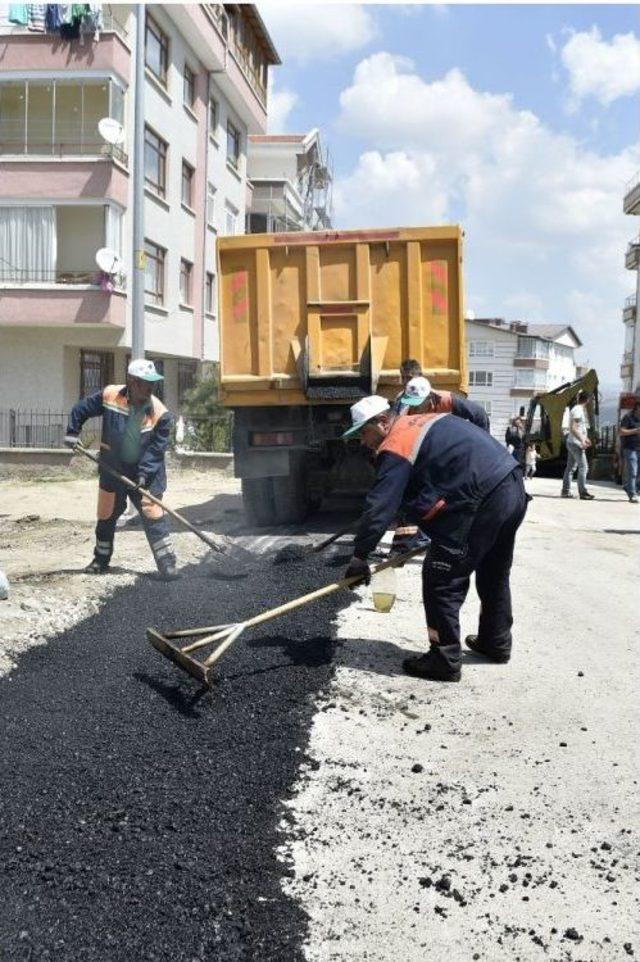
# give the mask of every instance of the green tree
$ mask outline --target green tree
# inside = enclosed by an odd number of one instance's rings
[[[229,451],[231,447],[232,427],[232,413],[221,405],[219,398],[219,364],[212,362],[204,367],[201,376],[195,385],[185,396],[183,407],[185,422],[185,447],[198,451]]]

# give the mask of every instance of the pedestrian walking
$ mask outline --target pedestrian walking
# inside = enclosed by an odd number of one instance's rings
[[[510,659],[512,617],[510,576],[516,533],[526,513],[528,498],[524,489],[522,470],[502,445],[474,424],[448,413],[415,415],[394,418],[384,397],[370,396],[351,407],[352,426],[344,435],[360,434],[362,444],[376,454],[376,479],[369,493],[354,544],[354,553],[345,576],[359,576],[368,584],[371,574],[367,559],[401,507],[432,540],[423,567],[423,596],[430,648],[428,654],[405,659],[402,666],[408,674],[433,680],[457,682],[461,678],[460,608],[468,592],[470,577],[475,570],[481,609],[478,633],[465,639],[470,651],[502,664]]]
[[[526,445],[525,456],[525,477],[529,479],[533,478],[536,474],[538,454],[535,443],[530,442]]]
[[[102,461],[160,499],[166,488],[166,474],[164,458],[169,442],[171,417],[163,403],[152,393],[153,385],[163,379],[151,360],[137,359],[129,364],[126,384],[109,386],[80,400],[73,408],[69,416],[65,444],[72,448],[77,444],[83,424],[90,418],[102,417]],[[160,575],[167,581],[178,577],[175,556],[166,515],[160,506],[153,503],[140,492],[130,489],[103,470],[99,470],[99,487],[94,556],[86,571],[100,575],[108,570],[113,551],[116,522],[125,509],[128,496],[139,514]]]
[[[630,503],[638,503],[640,492],[640,474],[639,470],[640,450],[640,401],[636,401],[632,410],[622,418],[619,430],[622,452],[626,468],[626,478],[625,487]]]
[[[522,463],[522,458],[524,435],[524,423],[520,415],[511,419],[510,423],[505,432],[505,442],[508,450],[513,456],[518,463]]]
[[[587,392],[581,390],[577,396],[575,405],[571,407],[569,417],[569,428],[566,437],[567,459],[563,480],[561,496],[565,498],[572,498],[571,483],[573,472],[577,469],[577,482],[580,500],[594,500],[594,496],[587,491],[586,484],[588,465],[586,453],[591,444],[588,435],[588,419],[586,408],[591,395]]]

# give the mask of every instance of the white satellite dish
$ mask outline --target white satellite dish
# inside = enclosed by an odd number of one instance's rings
[[[121,144],[124,140],[124,130],[121,124],[113,118],[105,117],[100,120],[98,124],[98,130],[103,139],[109,144],[116,145]]]
[[[103,273],[110,275],[118,274],[122,272],[123,264],[122,258],[114,249],[108,248],[101,248],[96,252],[95,259],[97,265]]]

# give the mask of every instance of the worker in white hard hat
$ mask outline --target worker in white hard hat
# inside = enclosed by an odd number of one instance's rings
[[[371,575],[367,559],[401,509],[432,541],[423,566],[423,594],[430,650],[426,654],[405,659],[402,666],[409,675],[452,683],[460,680],[462,658],[459,613],[469,587],[469,578],[474,571],[481,606],[478,633],[467,637],[466,644],[470,651],[498,664],[510,660],[512,619],[510,576],[516,534],[526,512],[527,500],[521,469],[503,446],[480,427],[450,413],[393,415],[385,398],[371,395],[351,407],[352,424],[344,436],[360,435],[361,443],[376,455],[376,479],[368,494],[346,577],[359,577],[368,584]]]
[[[138,511],[160,575],[165,581],[177,578],[176,560],[166,515],[162,508],[145,497],[144,490],[160,499],[166,488],[165,454],[170,438],[171,416],[164,404],[153,393],[153,385],[163,380],[151,360],[142,358],[130,361],[125,385],[109,385],[102,390],[79,400],[70,413],[65,440],[67,447],[75,448],[83,425],[91,417],[102,417],[101,462],[138,484],[138,491],[130,489],[104,470],[99,470],[99,488],[94,556],[86,571],[100,575],[108,571],[113,551],[116,522],[125,509],[128,497]]]

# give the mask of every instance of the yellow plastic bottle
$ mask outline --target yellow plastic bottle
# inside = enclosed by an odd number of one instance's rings
[[[395,602],[397,593],[397,580],[395,568],[388,568],[377,573],[372,576],[371,585],[373,601],[376,611],[383,613],[388,613],[392,608]]]

